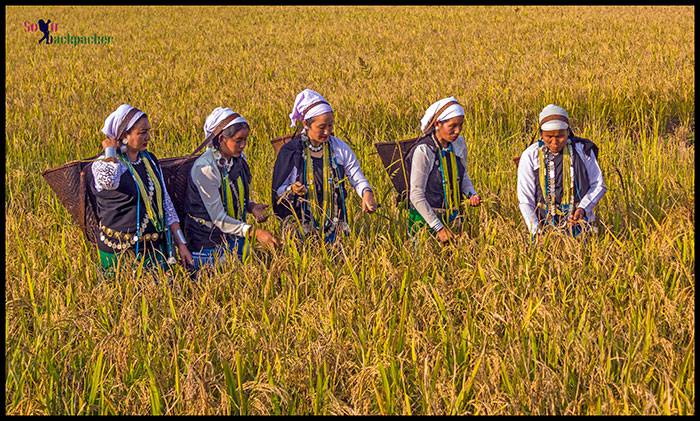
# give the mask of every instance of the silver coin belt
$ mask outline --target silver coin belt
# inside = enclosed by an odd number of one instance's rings
[[[144,212],[143,221],[142,219],[138,233],[121,232],[111,228],[107,227],[100,222],[99,224],[100,232],[100,240],[112,249],[120,250],[124,250],[136,244],[136,243],[140,237],[144,241],[157,241],[160,235],[161,234],[157,233],[142,234],[149,222],[148,216],[147,212]],[[149,200],[152,200],[154,192],[154,185],[149,176],[148,178]]]

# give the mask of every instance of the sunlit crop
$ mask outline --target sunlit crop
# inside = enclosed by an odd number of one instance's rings
[[[5,192],[5,413],[15,414],[695,414],[694,97],[694,9],[690,7],[52,7],[6,7]],[[110,280],[99,276],[97,254],[40,175],[43,170],[99,153],[104,117],[125,101],[147,112],[154,128],[149,149],[160,158],[189,154],[203,139],[203,120],[217,106],[229,107],[249,119],[252,129],[246,152],[252,167],[254,200],[269,204],[274,153],[269,140],[292,132],[288,117],[295,95],[307,86],[323,94],[335,109],[336,135],[351,144],[382,206],[375,215],[361,214],[356,194],[348,200],[352,232],[338,247],[325,248],[313,241],[299,247],[290,241],[274,253],[258,249],[245,267],[233,259],[192,283],[179,267],[169,277],[136,276],[126,269]],[[464,134],[469,150],[468,172],[483,200],[481,207],[467,209],[464,235],[444,249],[426,232],[410,240],[406,235],[406,210],[400,206],[372,143],[415,137],[424,111],[435,100],[454,94],[466,108]],[[608,192],[597,208],[599,233],[579,240],[550,235],[531,245],[517,205],[515,157],[534,140],[538,112],[550,102],[567,108],[576,133],[597,143]],[[37,45],[41,33],[26,31],[23,22],[57,21],[59,33],[112,35],[110,45]],[[261,226],[279,233],[279,223],[272,218]]]

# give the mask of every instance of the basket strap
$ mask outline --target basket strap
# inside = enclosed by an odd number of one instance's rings
[[[550,121],[557,120],[565,122],[569,125],[569,121],[566,116],[554,114],[546,117],[542,119],[539,123],[540,128],[544,123],[545,123]]]
[[[287,135],[273,139],[271,142],[273,145],[277,143],[282,141],[286,141],[294,137],[294,134],[290,135]]]
[[[449,102],[443,105],[433,116],[430,122],[427,127],[425,132],[423,132],[423,135],[427,134],[430,128],[432,128],[435,123],[441,114],[450,106],[456,104],[460,104],[456,101],[449,101]]]
[[[306,107],[304,111],[300,114],[302,114],[302,121],[305,120],[305,117],[308,112],[309,111],[314,107],[320,104],[325,104],[329,105],[327,101],[323,100],[320,100],[313,103]]]
[[[241,116],[237,113],[234,113],[223,119],[219,124],[218,124],[210,135],[190,154],[191,156],[195,155],[221,133],[228,123]]]

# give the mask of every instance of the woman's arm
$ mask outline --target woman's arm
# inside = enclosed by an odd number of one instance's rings
[[[123,173],[127,171],[126,167],[119,161],[113,162],[105,160],[105,156],[104,155],[92,163],[92,168],[91,168],[94,180],[94,186],[98,192],[105,190],[116,190],[119,186],[120,179]]]
[[[343,166],[346,175],[351,185],[355,190],[362,199],[364,191],[368,189],[371,190],[370,184],[361,170],[359,162],[354,153],[346,143],[337,138],[333,138],[335,141],[333,147],[338,160],[338,164]]]
[[[529,148],[522,153],[518,166],[517,187],[517,193],[519,204],[519,208],[530,233],[534,234],[537,232],[538,224],[536,213],[536,181],[534,175],[534,163],[531,156],[531,149]]]
[[[586,215],[591,215],[594,208],[607,191],[607,189],[598,163],[593,153],[588,156],[583,152],[582,149],[576,148],[583,162],[589,178],[590,187],[587,193],[582,197],[578,207],[584,209]]]
[[[463,178],[461,182],[461,188],[463,193],[469,197],[477,195],[473,184],[468,174],[467,158],[468,152],[467,154],[466,141],[461,137],[455,142],[460,142],[456,146],[455,152],[462,164],[465,170]]]
[[[165,215],[169,225],[180,222],[178,215],[175,209],[167,189],[163,185],[164,189],[163,191],[164,197],[164,207]],[[162,168],[161,171],[162,173]]]
[[[219,178],[218,169],[216,172],[211,165],[195,165],[192,169],[192,177],[199,194],[213,224],[223,232],[237,236],[243,237],[252,226],[231,217],[227,213],[224,207],[220,196],[219,189],[221,182]]]

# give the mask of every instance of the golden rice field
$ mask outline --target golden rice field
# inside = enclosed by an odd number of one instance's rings
[[[5,190],[5,413],[11,414],[695,414],[695,205],[694,9],[688,7],[50,7],[6,7]],[[338,247],[326,249],[313,242],[298,248],[290,241],[274,253],[258,250],[246,266],[233,259],[192,284],[180,268],[172,273],[172,283],[123,271],[112,281],[98,276],[98,255],[42,178],[41,171],[99,152],[104,117],[125,101],[147,112],[154,128],[149,148],[160,158],[190,153],[203,138],[203,119],[218,105],[243,113],[253,126],[247,151],[253,174],[253,199],[269,204],[274,153],[269,139],[290,133],[288,116],[296,93],[307,87],[318,90],[335,107],[337,135],[351,143],[382,207],[376,215],[361,215],[356,195],[348,203],[353,233]],[[424,110],[437,99],[454,94],[466,108],[464,135],[469,148],[469,173],[483,200],[482,207],[468,209],[464,235],[444,249],[426,232],[412,241],[405,236],[407,212],[396,205],[393,189],[372,143],[414,137]],[[600,233],[578,240],[550,235],[531,245],[516,203],[516,167],[511,160],[532,141],[538,112],[550,102],[567,108],[577,134],[597,142],[608,191],[598,207]],[[40,32],[27,32],[24,23],[49,18],[59,26],[55,35],[111,35],[109,45],[38,45]],[[278,222],[272,218],[262,225],[278,233]]]

